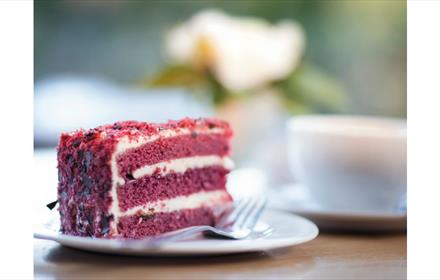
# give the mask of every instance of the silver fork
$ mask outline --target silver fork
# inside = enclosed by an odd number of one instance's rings
[[[216,223],[215,226],[194,226],[171,232],[146,240],[145,240],[147,247],[157,247],[167,242],[180,240],[184,238],[192,236],[198,233],[204,233],[210,236],[233,239],[244,239],[249,237],[254,232],[254,228],[257,223],[266,204],[266,198],[245,198],[237,201],[234,206],[233,210],[223,214]],[[259,237],[267,235],[272,231],[272,228],[268,227],[266,229],[258,234]]]

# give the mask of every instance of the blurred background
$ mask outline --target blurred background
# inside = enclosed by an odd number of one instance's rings
[[[219,1],[76,1],[59,0],[55,1],[35,1],[35,148],[55,147],[60,132],[122,120],[161,121],[189,116],[195,117],[216,115],[230,121],[236,131],[234,156],[239,165],[265,168],[276,181],[287,180],[285,169],[285,123],[291,116],[314,113],[332,114],[338,113],[388,116],[406,118],[406,1],[261,1],[257,0]],[[194,49],[189,52],[189,41]]]

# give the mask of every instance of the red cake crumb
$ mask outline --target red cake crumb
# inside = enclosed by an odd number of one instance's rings
[[[114,141],[102,141],[96,137],[94,132],[79,131],[73,135],[63,134],[60,139],[58,147],[58,194],[59,210],[61,218],[61,231],[67,233],[74,235],[87,236],[104,236],[109,233],[109,225],[113,217],[107,213],[112,201],[109,192],[112,186],[111,175],[111,171],[109,163],[114,146]]]
[[[112,212],[117,205],[118,212],[124,212],[135,206],[140,206],[148,202],[189,195],[201,191],[225,190],[226,175],[230,171],[220,166],[210,166],[203,168],[189,169],[182,173],[157,174],[147,175],[135,180],[131,173],[141,167],[178,158],[202,155],[228,156],[230,152],[230,141],[232,131],[226,122],[215,119],[187,119],[172,121],[162,124],[157,124],[132,121],[120,122],[110,125],[105,125],[89,130],[81,130],[61,135],[58,147],[58,196],[61,225],[61,232],[72,235],[84,236],[140,238],[196,224],[212,224],[214,217],[209,207],[182,210],[171,212],[156,212],[152,217],[139,219],[138,215],[119,216]],[[183,129],[191,130],[191,134],[168,137],[162,137],[140,146],[127,150],[116,157],[117,174],[112,174],[112,160],[119,142],[123,137],[135,142],[140,137],[147,137],[158,135],[165,130],[179,131]],[[219,201],[218,204],[227,204],[233,200],[231,198],[226,201]],[[116,198],[111,192],[116,183]],[[115,178],[121,178],[122,182],[115,183]]]

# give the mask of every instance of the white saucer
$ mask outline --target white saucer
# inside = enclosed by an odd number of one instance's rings
[[[171,242],[158,248],[152,248],[142,247],[141,243],[136,244],[135,241],[129,241],[105,239],[98,239],[87,237],[76,237],[62,234],[58,232],[59,226],[58,215],[57,211],[51,212],[45,223],[37,228],[34,234],[35,238],[55,241],[63,245],[79,249],[104,253],[131,255],[143,255],[147,256],[156,255],[213,255],[262,251],[291,246],[300,244],[314,239],[318,234],[318,229],[316,225],[307,219],[294,215],[272,210],[268,210],[263,213],[260,223],[257,226],[256,230],[262,230],[266,229],[268,225],[273,228],[273,232],[268,236],[259,239],[241,240],[228,240],[208,239],[201,237],[197,239],[175,242]]]
[[[291,184],[272,189],[270,194],[269,207],[294,213],[308,218],[316,223],[321,229],[334,230],[367,231],[402,231],[406,230],[406,212],[397,212],[358,211],[350,212],[331,209],[326,209],[310,200],[306,187],[296,184]]]

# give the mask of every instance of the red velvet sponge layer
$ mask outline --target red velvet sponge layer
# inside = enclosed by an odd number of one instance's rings
[[[230,151],[229,139],[225,138],[223,134],[195,134],[185,135],[168,138],[159,139],[150,143],[147,143],[140,147],[129,150],[125,153],[117,157],[117,162],[121,175],[126,179],[133,171],[146,165],[150,165],[169,160],[179,158],[206,155],[217,155],[222,157],[228,155]]]
[[[124,217],[119,220],[118,227],[118,231],[124,238],[137,239],[147,236],[151,236],[192,226],[203,225],[214,225],[215,217],[212,210],[208,208],[198,208],[196,209],[189,209],[165,213],[160,213],[143,216],[136,215]]]
[[[226,179],[226,175],[230,171],[220,166],[213,166],[199,169],[190,169],[183,173],[170,173],[164,176],[157,175],[149,176],[145,176],[137,180],[131,181],[119,187],[117,191],[119,202],[119,207],[124,211],[135,206],[143,205],[149,202],[172,198],[183,195],[189,195],[201,191],[209,191],[221,189],[225,189]]]

